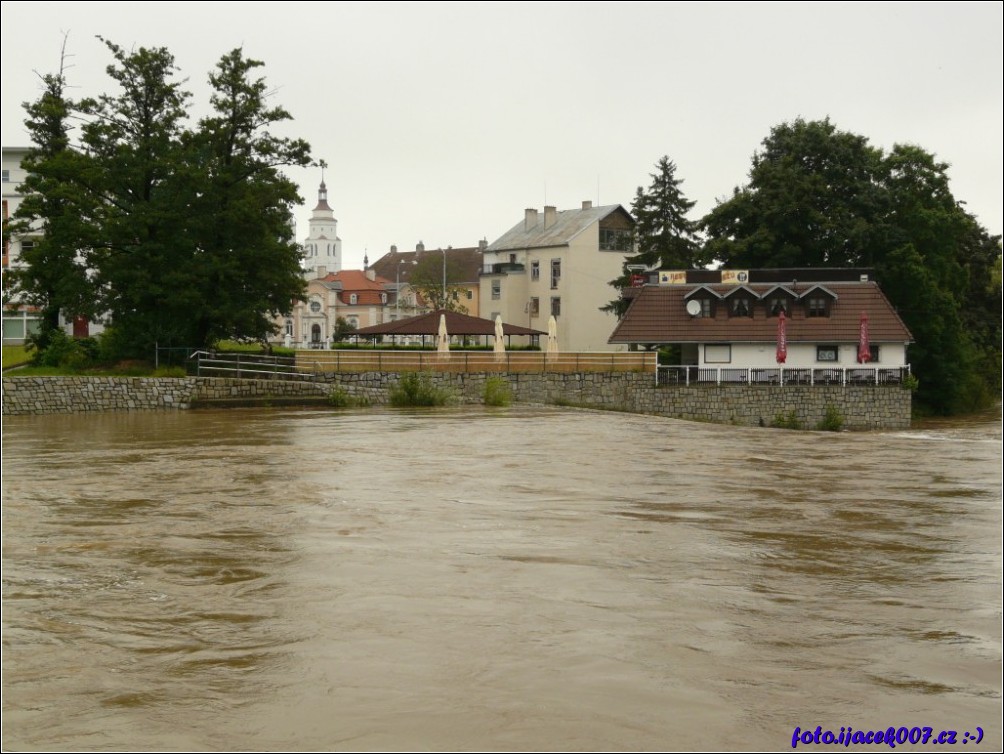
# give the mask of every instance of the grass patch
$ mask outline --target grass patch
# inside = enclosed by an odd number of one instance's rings
[[[7,345],[2,347],[2,368],[5,369],[27,363],[31,361],[33,353],[30,347],[26,345]]]
[[[370,405],[369,399],[364,396],[354,396],[341,386],[334,386],[328,395],[327,400],[329,405],[334,408],[342,408],[365,407]]]
[[[454,401],[454,397],[451,391],[433,385],[430,375],[425,373],[421,374],[413,373],[403,373],[397,385],[393,386],[390,391],[390,402],[392,406],[399,407],[426,406],[437,406],[448,405]]]

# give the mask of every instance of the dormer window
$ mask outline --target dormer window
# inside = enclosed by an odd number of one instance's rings
[[[715,318],[716,304],[721,300],[718,294],[711,289],[705,286],[699,286],[685,296],[685,303],[687,312],[691,317],[710,318]]]
[[[358,294],[354,293],[351,293],[349,297],[349,304],[352,305],[357,305],[358,301]]]
[[[381,298],[381,302],[382,304],[386,304],[388,300],[388,298],[387,293],[382,293],[380,294]]]
[[[767,303],[767,310],[770,317],[778,317],[783,313],[786,317],[790,315],[790,303],[788,297],[778,297],[770,298]]]
[[[830,316],[832,308],[837,297],[833,292],[820,285],[818,285],[805,292],[801,297],[805,307],[805,315],[809,318],[825,318]]]
[[[819,296],[815,296],[807,299],[807,317],[828,317],[828,305],[829,301],[825,297]]]
[[[741,297],[735,297],[730,303],[730,316],[735,317],[752,317],[752,303],[749,298]]]

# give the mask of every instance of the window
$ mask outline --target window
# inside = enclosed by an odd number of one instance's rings
[[[788,300],[783,297],[777,297],[770,299],[768,305],[768,312],[771,317],[778,317],[783,312],[787,318],[790,314]]]
[[[473,298],[473,292],[471,289],[467,289],[466,292],[466,296],[467,300],[472,300]]]
[[[509,263],[512,264],[516,264],[517,262],[517,255],[514,253],[510,253],[509,256]]]
[[[499,300],[501,297],[501,281],[496,279],[497,280],[492,280],[491,287],[491,296],[493,300]]]
[[[558,318],[561,314],[561,301],[560,297],[551,297],[551,315]]]
[[[381,302],[382,304],[386,304],[388,300],[387,294],[385,293],[381,293]]]
[[[808,317],[828,317],[828,299],[824,297],[812,297],[808,299],[807,306],[807,313]]]
[[[351,293],[349,297],[349,301],[350,305],[357,305],[358,301],[358,294],[354,293]]]
[[[531,261],[531,280],[535,281],[540,279],[540,265],[539,261]]]
[[[835,345],[818,345],[816,353],[816,362],[822,362],[837,363],[839,360],[839,347]]]
[[[2,173],[2,179],[3,183],[10,182],[10,171],[8,170],[3,170]]]
[[[310,311],[315,314],[319,313],[322,307],[320,302],[316,300],[310,302]]]
[[[710,364],[726,363],[731,363],[731,344],[721,344],[717,345],[707,344],[705,347],[705,355],[704,362]]]
[[[878,363],[880,355],[880,345],[870,344],[869,349],[869,359],[870,363]]]
[[[292,337],[293,333],[293,322],[290,318],[285,321],[285,335]]]
[[[731,306],[731,316],[736,317],[752,317],[752,309],[750,299],[743,297],[737,297],[732,299]]]
[[[557,289],[561,278],[561,258],[551,260],[551,289]]]
[[[534,317],[539,317],[540,311],[540,299],[537,297],[532,297],[530,300],[530,315]]]
[[[455,289],[451,292],[454,301],[458,301],[459,299],[459,291]]]
[[[704,318],[710,318],[714,316],[713,301],[709,298],[700,299],[701,308],[701,312],[700,316]]]
[[[600,228],[599,235],[599,246],[600,250],[630,251],[631,247],[631,230]]]

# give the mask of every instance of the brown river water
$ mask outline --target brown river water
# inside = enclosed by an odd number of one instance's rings
[[[1002,449],[1000,412],[894,432],[837,434],[719,426],[624,414],[522,407],[399,412],[262,409],[4,418],[3,425],[3,745],[6,750],[391,750],[640,750],[791,749],[794,729],[874,731],[895,727],[957,731],[957,750],[1002,749]],[[798,749],[834,749],[800,742]]]

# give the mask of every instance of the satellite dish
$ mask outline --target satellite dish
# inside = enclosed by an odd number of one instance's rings
[[[702,308],[700,303],[696,300],[689,300],[686,306],[687,313],[693,317],[698,316],[701,312]]]

